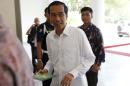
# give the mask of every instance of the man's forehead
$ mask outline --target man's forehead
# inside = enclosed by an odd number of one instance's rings
[[[50,9],[50,13],[52,13],[59,12],[57,13],[61,12],[60,13],[63,12],[64,12],[64,6],[62,5],[53,5],[55,6],[51,6]]]
[[[83,13],[90,13],[90,12],[86,10],[86,11],[81,12]]]

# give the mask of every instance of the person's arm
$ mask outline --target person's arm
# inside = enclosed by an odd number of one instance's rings
[[[95,43],[94,43],[96,47],[94,47],[93,51],[96,57],[95,63],[93,64],[90,70],[95,71],[93,72],[98,72],[98,70],[100,70],[101,63],[105,61],[105,53],[103,43],[103,38],[101,33],[99,29],[97,27],[97,30],[93,33],[97,35],[94,36]]]
[[[44,65],[42,61],[42,53],[41,42],[37,42],[37,62],[38,60],[37,66],[37,70],[43,69],[43,65]]]
[[[96,30],[98,31],[94,33],[96,34],[95,37],[95,41],[96,39],[95,43],[95,47],[96,45],[97,47],[96,46],[94,52],[96,57],[97,57],[95,61],[95,64],[100,65],[101,65],[101,63],[105,61],[105,54],[104,47],[103,38],[101,33],[100,30]]]
[[[35,25],[33,25],[35,24],[31,25],[31,27],[27,30],[26,35],[29,35],[32,29]]]
[[[66,86],[70,86],[73,80],[74,79],[78,76],[80,76],[85,75],[85,74],[90,68],[93,63],[94,63],[95,57],[93,53],[89,43],[85,34],[82,30],[79,34],[76,35],[79,35],[79,38],[76,39],[81,43],[79,43],[80,49],[80,57],[81,61],[79,65],[71,71],[65,75],[63,79],[62,79],[60,84],[62,85],[60,86],[68,85]]]
[[[41,60],[42,58],[42,53],[41,42],[39,40],[37,43],[37,51],[38,57],[37,58]]]
[[[26,35],[29,35],[31,31],[31,28],[29,28],[26,33]]]
[[[38,70],[43,69],[43,65],[44,65],[42,61],[42,46],[41,48],[42,44],[42,38],[43,36],[41,31],[40,33],[40,27],[38,27],[37,30],[37,60],[38,62],[36,66],[37,66],[37,70],[40,71]]]
[[[77,76],[83,75],[89,70],[91,66],[94,62],[95,61],[95,57],[92,51],[91,47],[85,34],[81,29],[80,31],[80,35],[79,33],[80,38],[78,39],[80,43],[79,47],[80,45],[80,57],[81,55],[80,59],[81,57],[81,62],[76,68],[69,72],[69,73],[73,75],[75,79]]]

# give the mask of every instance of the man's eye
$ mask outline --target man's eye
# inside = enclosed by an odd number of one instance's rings
[[[51,14],[51,16],[56,16],[56,14]]]
[[[60,13],[58,14],[51,14],[51,16],[56,16],[63,17],[64,15],[64,13]]]
[[[82,16],[89,16],[89,14],[87,12],[86,14],[82,14]]]
[[[59,16],[61,16],[61,17],[65,15],[62,13],[60,13]]]

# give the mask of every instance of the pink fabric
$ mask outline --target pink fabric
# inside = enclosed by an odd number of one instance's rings
[[[0,15],[0,63],[4,63],[7,66],[12,70],[13,70],[14,73],[16,77],[16,80],[17,86],[33,86],[33,81],[32,74],[31,63],[22,45],[18,39],[15,33],[13,33],[13,31],[3,24],[2,19]],[[13,85],[12,81],[13,83],[12,77],[8,70],[5,70],[1,64],[0,67],[0,86],[13,86]]]

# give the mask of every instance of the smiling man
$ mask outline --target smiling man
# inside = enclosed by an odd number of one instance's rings
[[[49,60],[46,65],[43,71],[41,72],[49,72],[54,71],[53,75],[55,75],[56,76],[52,78],[52,81],[51,86],[87,86],[87,83],[85,75],[86,71],[89,70],[90,66],[93,64],[95,57],[92,51],[89,43],[84,32],[80,29],[75,28],[77,27],[72,27],[67,25],[68,9],[66,5],[62,2],[58,1],[53,1],[49,6],[49,12],[51,21],[54,26],[54,31],[50,32],[47,37],[47,48],[48,52]]]

